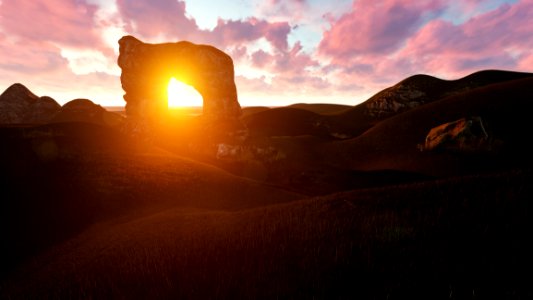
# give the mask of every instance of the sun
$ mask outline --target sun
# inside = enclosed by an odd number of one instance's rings
[[[168,100],[168,108],[179,107],[203,107],[203,100],[201,95],[191,86],[179,81],[172,77],[169,82],[167,90]]]

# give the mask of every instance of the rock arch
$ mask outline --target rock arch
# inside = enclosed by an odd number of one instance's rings
[[[222,51],[214,47],[206,45],[199,45],[184,41],[173,43],[152,44],[144,43],[132,36],[124,36],[119,41],[119,49],[118,65],[122,70],[121,79],[122,87],[125,91],[126,111],[128,117],[153,120],[159,118],[167,109],[167,99],[166,88],[171,77],[193,86],[203,96],[203,116],[211,121],[226,120],[237,120],[241,114],[241,108],[238,101],[236,86],[234,80],[234,66],[231,57]]]

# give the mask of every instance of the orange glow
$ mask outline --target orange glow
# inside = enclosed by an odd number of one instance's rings
[[[202,97],[193,87],[175,79],[176,78],[171,78],[169,82],[167,90],[168,98],[168,108],[181,107],[203,107],[203,101]]]

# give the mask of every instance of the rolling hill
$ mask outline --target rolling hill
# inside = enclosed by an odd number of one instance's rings
[[[253,135],[268,136],[286,136],[309,135],[339,139],[345,139],[358,136],[376,124],[385,119],[417,107],[445,98],[466,93],[474,89],[494,84],[532,77],[533,73],[525,73],[495,70],[484,70],[456,80],[443,80],[432,76],[419,74],[405,79],[394,85],[379,92],[361,104],[351,107],[342,105],[320,104],[295,104],[290,106],[266,110],[250,111],[244,115],[243,120]]]
[[[297,103],[289,106],[289,107],[302,109],[310,111],[319,114],[332,114],[341,112],[351,108],[351,106],[347,105],[334,104],[318,103],[311,103],[313,104],[305,103]]]
[[[220,210],[234,210],[278,203],[301,198],[303,196],[232,175],[216,168],[143,145],[105,127],[89,123],[57,123],[36,127],[16,127],[0,128],[0,138],[3,142],[0,148],[0,157],[2,200],[1,231],[6,247],[2,252],[2,273],[37,251],[65,239],[96,222],[129,214],[141,214],[145,210],[152,212],[167,207],[179,206],[185,208]]]
[[[497,70],[483,70],[455,80],[443,80],[432,76],[420,74],[412,76],[403,80],[395,85],[381,91],[376,94],[363,103],[367,114],[376,118],[381,119],[403,112],[418,106],[451,96],[457,95],[477,88],[497,83],[532,77],[533,73],[526,73]]]
[[[322,154],[328,156],[327,161],[335,161],[338,166],[346,166],[359,170],[391,169],[411,171],[440,176],[465,172],[475,172],[500,166],[531,164],[531,147],[523,134],[533,129],[528,119],[529,112],[528,108],[533,95],[533,77],[485,86],[426,104],[382,121],[358,137],[349,140],[333,142],[324,146]],[[417,149],[417,144],[422,143],[431,128],[460,118],[479,115],[486,123],[493,138],[503,142],[503,148],[500,152],[484,155],[465,155],[450,153],[424,153]]]
[[[531,172],[514,171],[377,189],[353,191],[269,206],[231,212],[211,211],[192,211],[184,208],[174,207],[137,217],[96,224],[66,242],[43,253],[23,266],[0,291],[0,295],[18,298],[30,298],[46,295],[61,298],[275,298],[279,297],[302,298],[312,297],[339,298],[384,298],[445,299],[452,293],[456,297],[503,297],[510,294],[520,297],[528,295],[530,286],[523,274],[533,266],[530,231],[533,227],[528,209],[531,196]]]

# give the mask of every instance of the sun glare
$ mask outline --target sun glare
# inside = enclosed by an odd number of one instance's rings
[[[176,78],[171,78],[169,82],[167,90],[168,98],[168,108],[177,107],[203,107],[203,101],[202,97],[193,87],[175,79]]]

